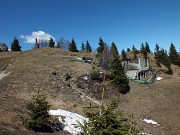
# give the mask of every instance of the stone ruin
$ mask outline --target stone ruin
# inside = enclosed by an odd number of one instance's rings
[[[145,58],[143,56],[139,56],[138,59],[138,61],[122,61],[122,64],[124,68],[126,74],[129,79],[138,80],[148,80],[153,75],[153,71],[151,70],[149,64],[149,60],[147,59],[146,61]]]

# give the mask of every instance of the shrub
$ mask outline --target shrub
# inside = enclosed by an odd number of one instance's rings
[[[93,80],[99,80],[100,78],[100,73],[98,69],[97,71],[93,65],[93,69],[92,67],[93,70],[90,74],[90,78]]]
[[[46,97],[44,95],[38,94],[33,96],[31,101],[27,103],[27,108],[29,112],[29,117],[27,118],[26,119],[25,123],[28,128],[36,131],[46,131],[48,126],[47,127],[48,123],[49,116],[48,111],[50,106],[46,100]]]
[[[135,135],[139,134],[139,130],[136,127],[136,123],[133,122],[135,121],[129,122],[128,119],[124,118],[122,112],[118,112],[114,110],[117,108],[117,103],[115,102],[113,102],[106,107],[102,105],[100,106],[94,106],[86,107],[84,111],[86,116],[90,119],[89,120],[88,122],[84,122],[84,124],[80,124],[79,122],[79,126],[81,129],[82,130],[81,135],[128,135],[130,134]]]
[[[169,66],[168,69],[166,72],[166,74],[171,75],[173,74],[173,72],[171,68]]]

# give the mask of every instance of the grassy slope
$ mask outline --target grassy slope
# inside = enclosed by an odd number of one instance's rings
[[[11,134],[16,132],[18,134],[36,134],[33,132],[28,130],[23,127],[22,118],[26,112],[25,103],[30,99],[31,95],[39,91],[47,95],[47,97],[52,109],[60,108],[72,111],[79,113],[82,113],[82,107],[88,104],[88,101],[82,99],[80,94],[75,91],[70,87],[67,86],[68,82],[65,81],[64,76],[67,72],[68,73],[72,74],[71,85],[74,85],[77,76],[84,74],[88,74],[92,68],[90,64],[78,62],[69,62],[69,60],[84,56],[90,56],[94,57],[94,55],[89,53],[73,53],[66,51],[58,49],[40,49],[36,50],[17,53],[0,53],[0,57],[12,59],[16,55],[16,60],[12,64],[7,70],[13,72],[0,81],[0,104],[1,108],[0,113],[0,134]],[[176,135],[180,134],[179,126],[180,124],[178,120],[180,117],[180,101],[178,97],[180,96],[180,84],[179,86],[180,79],[179,75],[169,76],[161,74],[164,80],[157,82],[152,85],[139,85],[134,83],[130,83],[131,87],[131,92],[125,95],[117,95],[113,96],[119,100],[120,109],[129,114],[134,113],[136,119],[140,127],[144,128],[145,131],[154,135]],[[150,118],[160,123],[160,127],[156,127],[146,124],[139,120],[145,118]],[[51,74],[55,71],[56,75]]]

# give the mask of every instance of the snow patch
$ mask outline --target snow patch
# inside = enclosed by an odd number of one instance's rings
[[[10,74],[10,72],[8,73],[1,72],[0,75],[0,80],[4,77]]]
[[[156,80],[159,81],[163,79],[164,78],[158,77],[157,76]]]
[[[151,134],[150,134],[142,132],[142,133],[139,134],[141,135],[153,135]]]
[[[89,119],[84,117],[83,116],[76,113],[70,112],[65,110],[59,109],[57,110],[50,110],[49,113],[51,115],[57,115],[60,122],[62,123],[61,126],[65,128],[62,129],[65,130],[74,135],[76,135],[81,132],[81,128],[77,127],[78,123],[78,122],[82,124],[83,124],[85,120],[86,122],[90,120]]]
[[[83,59],[78,57],[78,58],[76,59],[81,60]]]
[[[84,81],[85,80],[88,80],[89,79],[88,76],[83,76]]]
[[[155,125],[159,126],[160,125],[156,122],[152,120],[148,119],[144,118],[146,119],[141,120],[144,121],[146,123]]]

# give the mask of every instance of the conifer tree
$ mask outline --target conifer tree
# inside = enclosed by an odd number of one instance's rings
[[[82,42],[81,50],[84,51],[85,49],[84,43]]]
[[[130,88],[129,83],[129,81],[125,73],[124,68],[121,63],[120,58],[119,60],[119,55],[118,57],[116,53],[113,57],[115,58],[111,61],[111,77],[112,81],[111,82],[114,86],[116,88],[120,91],[119,92],[124,94],[128,92],[129,92]]]
[[[180,60],[177,52],[175,47],[173,43],[171,43],[169,53],[169,58],[171,62],[172,63],[176,65],[180,66]]]
[[[160,61],[164,66],[169,67],[170,63],[171,65],[170,60],[168,56],[167,51],[162,48],[160,51]]]
[[[112,42],[110,49],[110,60],[114,60],[114,56],[117,57],[119,56],[117,48],[114,42]]]
[[[159,67],[161,67],[160,62],[160,54],[159,45],[156,43],[154,55],[155,55],[156,65]]]
[[[49,46],[50,48],[54,48],[55,42],[54,43],[53,38],[50,38],[49,42]]]
[[[20,47],[19,42],[17,38],[15,37],[12,43],[11,44],[11,51],[21,51],[21,45]]]
[[[132,52],[135,54],[139,53],[138,52],[138,51],[133,44],[132,48]]]
[[[162,49],[160,51],[160,61],[163,65],[167,67],[167,69],[166,73],[172,75],[173,73],[173,72],[171,68],[171,63],[166,50]]]
[[[81,134],[84,135],[123,135],[131,133],[130,128],[130,124],[129,124],[127,119],[123,118],[123,116],[121,112],[115,112],[116,107],[117,109],[117,103],[115,102],[113,102],[105,108],[104,106],[100,106],[94,107],[93,106],[87,107],[85,109],[85,114],[89,119],[89,121],[83,125],[81,123],[80,128],[81,126],[82,130]],[[138,134],[138,130],[136,130],[136,134]]]
[[[91,52],[92,52],[92,49],[87,39],[86,44],[86,51]]]
[[[150,50],[149,45],[146,41],[145,46],[145,48],[146,52],[150,53]]]
[[[123,49],[121,52],[122,57],[122,61],[127,61],[127,56],[125,51]]]
[[[130,52],[131,51],[130,48],[127,48],[127,52]]]
[[[105,44],[102,38],[100,36],[99,40],[99,44],[98,42],[99,46],[97,49],[97,53],[99,54],[102,54],[104,50],[104,46]]]
[[[141,49],[140,50],[142,54],[145,50],[144,44],[142,42],[141,47]]]
[[[69,45],[69,51],[74,52],[78,52],[75,41],[74,40],[73,38],[71,42]]]
[[[32,101],[28,102],[27,107],[27,108],[29,112],[29,116],[26,121],[26,125],[27,127],[36,131],[42,131],[46,130],[43,128],[47,127],[49,116],[48,111],[50,106],[46,100],[46,97],[44,95],[37,93],[39,94],[37,94],[32,97]]]
[[[143,42],[141,45],[141,54],[142,52],[144,59],[145,57],[146,64],[147,62],[147,52],[145,48]]]

